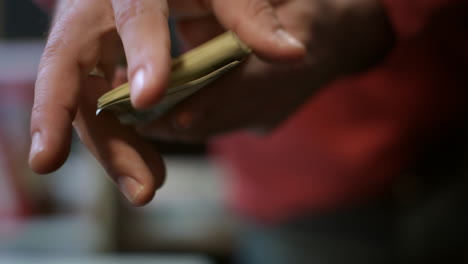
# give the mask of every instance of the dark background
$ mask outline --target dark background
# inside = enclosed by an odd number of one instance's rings
[[[30,0],[0,0],[0,5],[3,5],[3,14],[0,14],[0,19],[3,20],[3,37],[8,39],[29,38],[43,37],[47,34],[47,30],[49,22],[48,16]]]

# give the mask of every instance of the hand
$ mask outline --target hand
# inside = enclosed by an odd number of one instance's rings
[[[72,124],[83,142],[103,166],[131,202],[136,205],[141,205],[151,200],[156,189],[162,184],[164,177],[164,167],[160,158],[153,148],[137,135],[133,130],[118,123],[114,117],[107,115],[96,117],[94,113],[98,96],[111,88],[109,84],[112,79],[115,65],[121,53],[121,43],[124,48],[128,64],[128,75],[132,85],[131,96],[133,105],[137,108],[145,108],[154,104],[164,92],[170,69],[170,45],[167,21],[169,9],[166,0],[59,0],[50,35],[40,65],[36,84],[34,105],[32,113],[31,126],[32,142],[30,156],[30,165],[37,173],[48,173],[60,167],[67,158],[70,147]],[[304,54],[304,46],[285,31],[283,26],[276,18],[273,7],[265,0],[205,1],[222,20],[226,28],[236,31],[245,42],[252,47],[264,58],[274,61],[291,61],[301,58]],[[207,10],[199,5],[204,1],[189,0],[181,1],[175,0],[171,2],[171,12],[182,16],[187,9],[190,15],[203,13]],[[107,80],[87,76],[94,67],[103,68]],[[244,10],[249,10],[249,17],[243,14]]]
[[[250,129],[255,131],[268,132],[286,119],[308,98],[326,84],[343,75],[363,71],[381,60],[393,45],[393,33],[385,12],[379,0],[286,0],[284,1],[271,1],[274,11],[260,5],[244,11],[239,23],[240,28],[264,12],[273,12],[284,28],[302,43],[306,44],[307,51],[303,60],[293,65],[269,63],[263,58],[262,53],[257,52],[238,69],[200,91],[163,118],[146,125],[139,127],[139,132],[148,137],[179,141],[202,141],[214,136],[241,129]],[[212,1],[211,5],[206,6],[205,12],[191,13],[185,12],[174,15],[179,18],[178,29],[180,37],[189,46],[197,45],[222,32],[226,26],[224,16],[220,13],[210,13],[220,1]],[[261,33],[258,29],[250,34]]]

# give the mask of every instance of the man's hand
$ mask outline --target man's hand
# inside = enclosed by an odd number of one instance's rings
[[[150,93],[157,94],[163,91],[170,61],[166,3],[162,1],[125,1],[63,0],[58,3],[52,29],[41,61],[36,86],[31,125],[32,145],[30,157],[31,168],[40,173],[46,173],[57,169],[67,158],[70,145],[72,122],[82,140],[101,163],[131,202],[139,206],[151,200],[156,188],[162,184],[164,173],[162,162],[156,152],[128,128],[123,127],[111,117],[104,117],[98,120],[94,117],[96,98],[110,88],[108,82],[102,79],[86,76],[96,66],[104,70],[109,82],[112,77],[115,64],[120,53],[117,32],[122,40],[133,75],[141,71],[145,71],[144,85],[151,87]]]
[[[72,123],[80,138],[104,167],[107,172],[133,204],[141,205],[151,200],[157,187],[162,184],[164,177],[164,166],[158,154],[130,128],[119,124],[114,117],[107,115],[95,117],[96,99],[110,88],[110,83],[123,46],[128,64],[128,74],[131,84],[131,99],[134,107],[141,109],[152,106],[164,93],[170,69],[170,44],[169,31],[167,23],[169,10],[167,0],[60,0],[57,5],[53,24],[44,53],[41,60],[35,91],[35,97],[31,123],[31,132],[32,142],[30,156],[30,165],[37,173],[48,173],[60,167],[67,158],[70,146]],[[302,58],[305,52],[304,46],[289,33],[278,18],[274,3],[266,0],[247,0],[225,1],[220,0],[200,1],[191,0],[179,1],[170,1],[171,12],[181,16],[205,13],[215,13],[226,29],[233,30],[264,59],[271,61],[294,61]],[[107,80],[87,76],[94,67],[100,68],[105,72]]]

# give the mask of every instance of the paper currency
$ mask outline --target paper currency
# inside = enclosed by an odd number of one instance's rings
[[[106,93],[98,99],[98,109],[96,115],[103,111],[110,111],[117,115],[121,122],[127,124],[132,124],[150,121],[162,115],[182,101],[208,84],[212,82],[238,65],[251,53],[250,49],[238,39],[238,37],[232,32],[227,32],[193,49],[173,60],[171,68],[171,73],[168,88],[163,98],[159,103],[149,110],[143,111],[137,111],[131,106],[130,99],[130,85],[127,83],[116,88]]]

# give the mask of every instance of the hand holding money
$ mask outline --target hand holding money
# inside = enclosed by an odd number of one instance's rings
[[[215,16],[224,25],[225,29],[234,31],[243,42],[264,58],[273,61],[296,61],[301,59],[305,52],[304,45],[288,32],[276,15],[276,7],[268,0],[209,1],[187,0],[156,1],[152,0],[104,0],[100,1],[86,0],[58,0],[47,44],[41,59],[35,91],[35,97],[31,120],[31,135],[32,141],[29,162],[33,170],[39,173],[49,173],[59,168],[66,160],[70,149],[72,124],[80,138],[131,202],[136,205],[142,205],[151,200],[156,189],[162,184],[164,177],[163,164],[156,151],[130,128],[121,124],[109,112],[95,117],[97,99],[111,88],[109,84],[112,79],[116,63],[124,51],[128,64],[128,74],[132,88],[130,97],[133,108],[141,110],[150,108],[164,96],[171,72],[170,42],[168,22],[169,13],[176,18],[181,19],[203,15]],[[97,66],[104,73],[105,79],[87,75]]]
[[[59,0],[50,35],[40,65],[36,84],[34,105],[31,121],[31,138],[30,166],[38,173],[48,173],[60,167],[67,158],[71,141],[72,124],[82,141],[101,164],[126,197],[135,205],[142,205],[150,201],[164,180],[164,165],[156,150],[141,135],[177,140],[206,140],[224,133],[246,129],[268,131],[288,118],[317,90],[342,75],[363,70],[383,57],[391,45],[391,29],[379,0],[364,0],[348,1],[288,0],[284,1],[264,0],[209,1],[187,0],[155,1],[151,0]],[[96,117],[96,101],[109,90],[116,63],[124,50],[127,59],[130,84],[130,97],[132,109],[143,111],[150,109],[167,95],[173,69],[170,54],[170,41],[167,21],[169,13],[178,21],[180,34],[189,46],[201,44],[227,30],[235,32],[241,41],[251,48],[255,56],[249,56],[243,64],[191,96],[164,116],[137,129],[124,125],[108,110]],[[96,68],[100,68],[99,74],[88,75]]]
[[[130,84],[126,83],[100,97],[98,101],[98,107],[97,114],[104,110],[114,112],[122,123],[129,124],[143,123],[154,120],[161,116],[176,105],[188,97],[240,64],[250,52],[249,48],[239,40],[235,33],[231,32],[227,32],[173,60],[171,70],[168,87],[164,96],[155,106],[148,110],[137,110],[132,107],[130,96]]]

